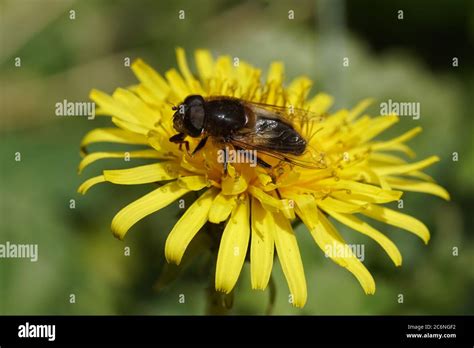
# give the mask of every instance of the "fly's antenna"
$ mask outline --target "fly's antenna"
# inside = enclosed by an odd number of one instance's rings
[[[173,103],[169,101],[165,101],[170,105],[171,105],[171,109],[174,111],[178,110],[178,107]]]
[[[308,142],[312,142],[311,141],[316,134],[322,130],[323,130],[323,127],[320,128],[315,131],[310,132],[311,134],[308,138]]]

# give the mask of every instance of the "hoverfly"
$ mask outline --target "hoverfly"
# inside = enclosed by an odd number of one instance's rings
[[[188,136],[195,138],[201,138],[198,144],[191,154],[194,154],[203,148],[210,137],[224,144],[230,144],[236,149],[255,150],[260,154],[266,155],[294,165],[310,168],[321,168],[321,164],[316,161],[303,160],[300,156],[308,149],[308,142],[293,126],[292,121],[295,117],[307,115],[309,111],[297,109],[289,110],[284,107],[252,102],[232,97],[220,96],[204,98],[200,95],[189,95],[178,107],[174,106],[173,127],[178,133],[169,138],[171,142],[186,146],[189,153],[189,143],[184,139]],[[263,167],[270,168],[273,167],[258,156],[257,163]],[[224,172],[227,168],[227,163],[224,163]]]

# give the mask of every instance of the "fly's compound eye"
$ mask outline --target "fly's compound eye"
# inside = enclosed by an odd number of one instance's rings
[[[187,107],[202,106],[204,105],[204,99],[202,96],[198,95],[191,95],[185,98],[183,105],[184,103]]]
[[[178,106],[173,118],[174,128],[178,131],[184,133],[192,137],[197,137],[201,135],[204,125],[205,114],[204,103],[204,99],[199,95],[191,95],[186,98],[183,103]]]
[[[184,119],[185,126],[189,133],[189,135],[196,137],[200,135],[202,131],[204,126],[204,122],[205,114],[204,106],[202,105],[194,105],[187,108]]]

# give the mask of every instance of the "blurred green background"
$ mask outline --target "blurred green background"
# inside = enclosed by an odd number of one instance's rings
[[[388,100],[421,102],[421,119],[405,117],[386,136],[400,133],[421,124],[425,132],[410,142],[420,159],[432,154],[440,155],[442,161],[427,170],[453,195],[450,202],[413,192],[404,196],[405,212],[424,220],[433,236],[427,247],[412,234],[387,226],[382,229],[399,247],[403,256],[403,266],[397,269],[378,245],[357,233],[339,226],[348,242],[365,244],[365,263],[376,279],[377,291],[374,296],[366,296],[353,276],[324,257],[302,225],[296,228],[308,283],[308,301],[305,309],[295,309],[288,302],[288,290],[279,263],[275,262],[273,274],[277,289],[274,314],[474,314],[474,240],[473,236],[474,182],[474,158],[472,102],[474,93],[474,10],[472,1],[308,1],[236,1],[226,0],[184,1],[107,0],[67,1],[1,0],[0,4],[1,22],[0,80],[1,84],[1,132],[0,243],[38,243],[40,259],[36,263],[23,259],[0,259],[0,314],[205,314],[206,290],[213,275],[205,255],[186,269],[176,281],[158,291],[153,288],[164,266],[164,241],[178,215],[178,205],[173,205],[135,225],[122,243],[113,237],[109,228],[112,217],[120,208],[149,191],[151,186],[128,187],[105,184],[94,187],[84,198],[76,193],[78,185],[104,168],[121,168],[120,160],[104,161],[93,165],[78,177],[79,143],[88,130],[109,124],[107,119],[57,118],[54,113],[56,102],[86,100],[90,89],[97,88],[110,93],[117,87],[136,83],[133,73],[123,65],[123,57],[141,57],[161,72],[176,65],[174,51],[175,46],[184,46],[190,59],[195,48],[209,48],[215,54],[230,54],[265,69],[272,60],[284,60],[288,79],[303,73],[314,79],[313,92],[324,91],[335,95],[336,107],[352,107],[360,98],[373,97],[378,100],[370,110],[373,115],[379,113],[379,103]],[[237,284],[232,314],[263,314],[268,301],[268,292],[251,291],[248,263]],[[350,57],[350,67],[342,68],[342,57]],[[178,10],[185,10],[186,20],[178,20]],[[459,67],[452,67],[452,57],[459,57]],[[15,57],[21,57],[21,67],[15,67]],[[21,152],[21,162],[15,162],[15,152]],[[131,256],[124,256],[124,247],[130,247]],[[294,20],[287,19],[289,10],[294,10]],[[69,207],[71,198],[77,201],[75,209]],[[452,161],[453,152],[459,153],[459,161]],[[185,303],[179,303],[179,294],[185,294]],[[398,294],[404,294],[404,303],[398,303]],[[71,9],[75,11],[75,20],[68,18]],[[459,248],[459,256],[453,256],[453,247]],[[70,303],[70,293],[75,295],[76,303]],[[398,19],[399,10],[403,11],[403,20]]]

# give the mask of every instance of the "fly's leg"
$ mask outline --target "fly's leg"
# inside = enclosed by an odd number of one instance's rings
[[[257,157],[257,164],[264,168],[269,168],[267,169],[274,168],[271,165],[261,159]]]
[[[228,171],[227,172],[228,166],[228,161],[227,163],[228,155],[228,150],[227,146],[225,147],[224,148],[224,158],[223,163],[224,171],[224,175],[227,175]]]
[[[194,150],[193,149],[192,155],[193,155],[203,148],[205,145],[208,139],[208,137],[203,137],[205,138],[202,138]]]
[[[179,144],[179,150],[182,150],[182,145],[185,144],[186,151],[189,153],[190,150],[189,143],[188,141],[184,140],[186,136],[184,133],[178,133],[169,138],[169,141],[173,143]]]

